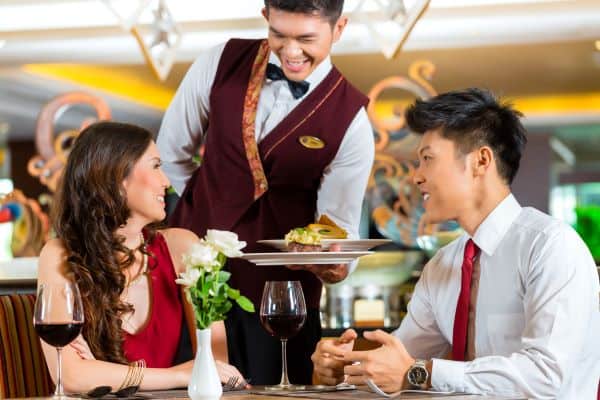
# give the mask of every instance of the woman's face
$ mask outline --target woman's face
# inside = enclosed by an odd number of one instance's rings
[[[124,178],[123,185],[126,193],[127,203],[131,213],[131,218],[140,217],[151,222],[161,221],[166,217],[165,204],[165,196],[166,190],[170,185],[169,180],[162,170],[160,156],[156,144],[152,141],[140,159],[134,164],[133,168],[128,177]]]

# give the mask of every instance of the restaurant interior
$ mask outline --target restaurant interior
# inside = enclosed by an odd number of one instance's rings
[[[332,61],[356,88],[370,97],[368,112],[375,140],[375,161],[364,199],[360,230],[361,239],[381,239],[383,243],[359,259],[357,269],[344,281],[324,287],[321,302],[321,322],[324,336],[337,336],[346,328],[380,328],[390,331],[399,325],[422,268],[438,249],[462,233],[454,222],[432,225],[422,223],[422,197],[412,182],[418,137],[406,129],[402,110],[416,99],[426,99],[443,92],[472,87],[487,88],[522,112],[529,137],[520,170],[511,188],[521,205],[532,206],[572,225],[582,237],[600,267],[600,125],[600,1],[591,0],[346,0],[344,10],[350,21],[340,41],[333,46]],[[70,148],[82,128],[94,120],[107,119],[140,125],[157,134],[164,113],[188,68],[198,55],[231,37],[264,38],[267,25],[260,13],[263,0],[233,0],[216,2],[169,0],[1,0],[0,11],[0,297],[16,293],[35,293],[37,258],[44,243],[53,235],[49,213],[56,186]],[[173,207],[178,198],[171,192],[167,206]]]

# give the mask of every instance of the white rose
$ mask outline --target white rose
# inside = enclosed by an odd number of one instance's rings
[[[246,241],[238,241],[238,234],[228,231],[214,230],[208,229],[206,235],[206,241],[215,247],[218,251],[222,253],[228,257],[239,257],[243,254],[240,250],[246,246]]]
[[[206,242],[203,242],[192,245],[189,252],[183,256],[183,263],[188,267],[201,266],[205,271],[211,272],[213,268],[218,265],[217,257],[219,252],[215,247]]]
[[[199,278],[200,276],[200,272],[197,268],[191,267],[187,267],[185,272],[179,274],[180,278],[176,279],[175,282],[186,287],[194,286]]]

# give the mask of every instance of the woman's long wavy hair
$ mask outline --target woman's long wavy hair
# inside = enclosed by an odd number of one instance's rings
[[[127,363],[123,353],[122,315],[133,310],[132,306],[121,301],[120,297],[125,287],[126,279],[122,271],[135,261],[135,252],[124,245],[124,237],[115,233],[117,229],[125,225],[130,214],[122,183],[145,152],[153,139],[151,133],[142,128],[128,124],[112,122],[98,122],[84,129],[77,138],[68,158],[54,203],[53,216],[54,228],[67,253],[68,274],[78,284],[83,301],[85,321],[83,335],[96,359],[114,362]]]

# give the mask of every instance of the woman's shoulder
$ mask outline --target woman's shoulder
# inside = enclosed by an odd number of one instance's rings
[[[164,237],[166,243],[177,271],[182,271],[184,267],[181,262],[181,258],[184,253],[188,252],[192,245],[199,242],[200,240],[196,234],[190,230],[179,228],[169,228],[156,231]]]
[[[66,265],[67,251],[61,239],[51,239],[45,243],[40,253],[38,261],[38,281],[46,281],[64,279]]]
[[[167,228],[156,231],[164,237],[168,244],[181,242],[192,243],[198,242],[199,240],[198,236],[193,232],[189,230],[181,228]]]
[[[43,259],[48,259],[61,258],[66,256],[66,250],[63,241],[56,238],[54,238],[47,241],[44,245],[40,253],[40,259],[45,258]]]

